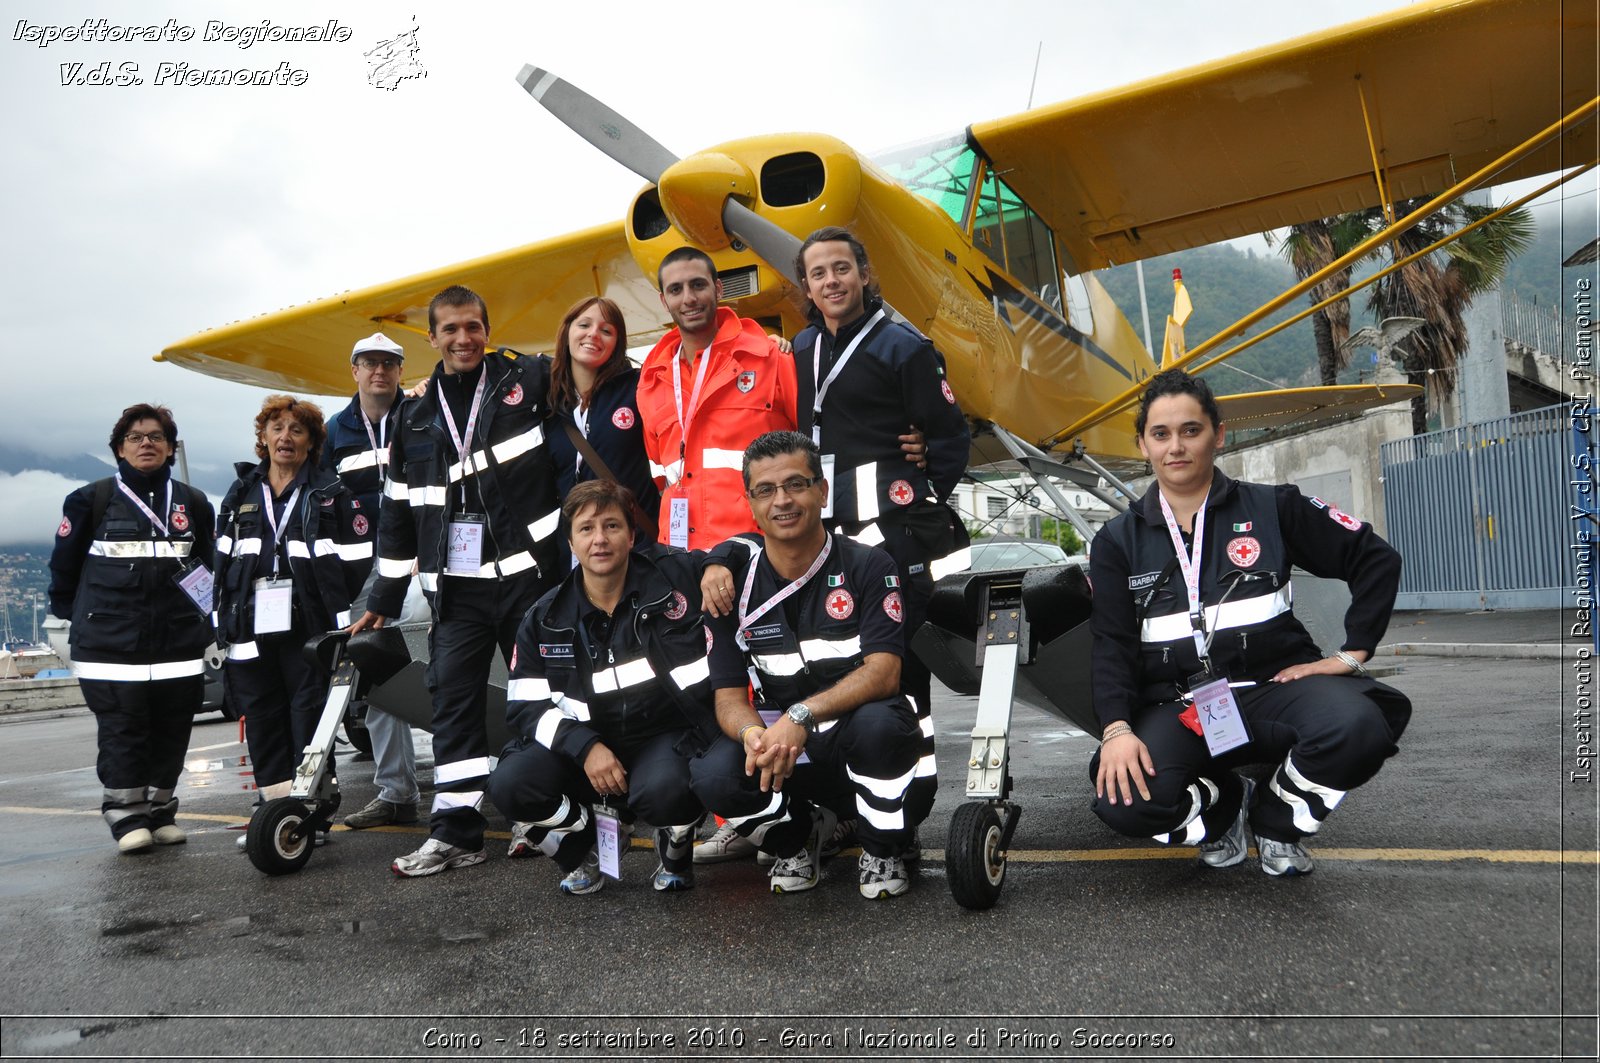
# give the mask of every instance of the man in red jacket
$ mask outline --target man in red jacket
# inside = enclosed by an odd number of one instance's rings
[[[719,306],[723,289],[710,256],[688,245],[668,253],[657,272],[662,303],[676,325],[654,347],[643,364],[637,395],[651,469],[663,489],[658,532],[661,542],[687,549],[710,549],[732,536],[756,530],[748,507],[744,502],[741,463],[748,442],[769,431],[796,428],[796,374],[793,359],[760,325]]]

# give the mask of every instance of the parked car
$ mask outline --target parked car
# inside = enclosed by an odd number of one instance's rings
[[[971,542],[972,570],[983,571],[1030,568],[1038,566],[1088,562],[1085,555],[1070,556],[1059,546],[1049,541],[995,537]]]

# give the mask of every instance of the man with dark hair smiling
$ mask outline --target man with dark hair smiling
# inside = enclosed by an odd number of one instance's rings
[[[751,540],[756,552],[732,570],[737,592],[734,614],[712,620],[711,673],[718,723],[726,736],[692,764],[696,792],[742,836],[777,858],[770,872],[771,889],[779,894],[810,889],[819,880],[819,848],[831,833],[835,815],[828,802],[852,801],[860,823],[859,888],[868,899],[898,895],[910,888],[903,855],[912,831],[903,807],[917,762],[919,733],[915,715],[900,690],[904,609],[891,559],[881,551],[825,529],[821,514],[830,493],[814,443],[795,432],[772,432],[759,437],[743,454],[742,476],[761,538]],[[754,680],[755,702],[746,692]]]
[[[395,874],[414,878],[483,862],[486,821],[481,808],[491,767],[485,718],[490,665],[496,648],[509,660],[521,617],[556,580],[558,511],[555,470],[543,434],[549,379],[548,360],[504,351],[488,355],[489,314],[478,294],[458,285],[438,293],[429,305],[429,339],[441,357],[423,397],[406,400],[392,444],[380,520],[378,578],[365,613],[351,631],[380,626],[399,615],[413,567],[434,610],[427,681],[433,697],[435,792],[429,839],[415,852],[393,861]]]

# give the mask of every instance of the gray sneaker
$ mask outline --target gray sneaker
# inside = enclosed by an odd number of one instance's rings
[[[1204,843],[1199,846],[1199,858],[1201,863],[1208,867],[1220,869],[1236,866],[1244,861],[1248,853],[1247,817],[1254,786],[1252,780],[1244,780],[1244,791],[1239,810],[1233,823],[1227,833],[1213,842]]]
[[[873,899],[903,895],[909,888],[909,876],[904,859],[898,856],[888,857],[875,857],[863,851],[858,860],[860,893],[866,898]]]
[[[725,823],[708,839],[695,845],[692,858],[694,863],[704,864],[715,863],[747,858],[757,853],[757,846],[746,838],[738,834],[734,827]]]
[[[605,876],[600,868],[597,849],[591,848],[580,865],[564,876],[559,885],[561,891],[570,895],[586,895],[598,892],[605,886]]]
[[[1257,843],[1262,871],[1271,876],[1290,876],[1311,874],[1315,868],[1311,857],[1299,843],[1284,842],[1258,837]]]
[[[350,829],[363,829],[394,824],[415,824],[418,820],[417,807],[415,803],[395,803],[380,798],[373,800],[361,809],[346,816],[343,824]]]
[[[392,871],[400,877],[423,877],[454,868],[475,865],[486,861],[486,853],[482,848],[472,851],[430,838],[416,852],[397,858],[392,865]]]

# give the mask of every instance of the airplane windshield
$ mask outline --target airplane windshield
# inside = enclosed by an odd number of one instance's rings
[[[976,156],[963,134],[958,134],[891,150],[872,160],[892,177],[914,193],[938,205],[959,226],[964,226]]]

